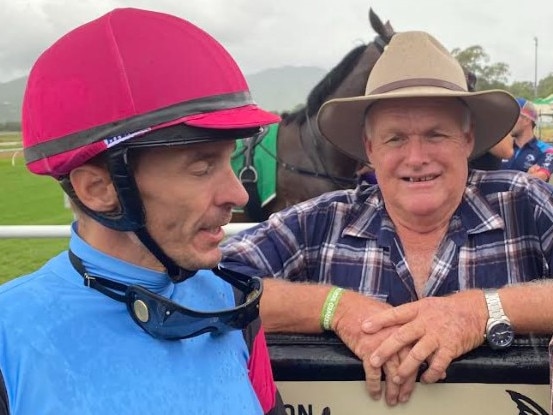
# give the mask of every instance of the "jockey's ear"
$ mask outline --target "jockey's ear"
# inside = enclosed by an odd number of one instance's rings
[[[105,167],[96,165],[92,163],[87,163],[72,170],[69,176],[72,186],[77,197],[85,206],[94,211],[99,212],[113,212],[118,211],[119,207],[118,197],[109,173]]]

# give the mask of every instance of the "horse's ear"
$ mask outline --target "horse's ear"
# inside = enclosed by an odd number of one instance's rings
[[[387,34],[390,40],[395,33],[395,32],[389,21],[387,21],[384,26],[386,30]]]
[[[375,32],[382,36],[385,32],[384,25],[381,20],[379,16],[374,12],[372,8],[370,8],[369,11],[369,19],[371,26]]]
[[[384,40],[386,44],[390,41],[394,33],[394,31],[391,25],[388,20],[385,25],[378,15],[370,7],[369,12],[369,19],[371,26],[376,33]]]
[[[475,73],[464,67],[463,68],[467,84],[467,89],[469,92],[473,92],[477,90],[476,89],[477,77]]]

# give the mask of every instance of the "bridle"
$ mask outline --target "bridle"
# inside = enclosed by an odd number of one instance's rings
[[[357,184],[357,178],[353,177],[345,177],[331,174],[325,164],[322,154],[322,140],[326,140],[314,125],[306,107],[305,110],[305,123],[308,134],[304,134],[303,129],[303,125],[298,125],[300,143],[304,152],[308,157],[311,162],[313,169],[306,168],[291,164],[283,160],[279,155],[274,153],[263,145],[262,139],[265,134],[263,132],[256,136],[245,140],[244,145],[240,153],[234,156],[244,155],[245,159],[245,163],[239,175],[240,179],[243,183],[250,183],[257,180],[257,172],[253,164],[253,153],[258,145],[267,155],[275,160],[277,165],[289,171],[297,174],[330,181],[338,188],[349,188]],[[380,34],[375,37],[372,44],[381,54],[393,35],[393,31],[390,35],[384,35]],[[310,135],[312,147],[315,151],[309,151],[306,140]]]
[[[335,187],[344,189],[354,187],[359,179],[355,177],[346,177],[335,175],[330,173],[323,159],[322,140],[326,140],[312,122],[307,105],[305,110],[305,123],[308,134],[303,134],[303,123],[298,124],[299,141],[303,151],[308,157],[314,169],[309,169],[288,163],[265,146],[262,141],[268,130],[267,128],[258,135],[244,140],[243,149],[233,157],[244,156],[244,164],[239,175],[240,179],[251,197],[244,210],[254,213],[249,215],[259,222],[264,218],[257,190],[257,171],[253,163],[253,155],[257,145],[270,157],[275,160],[278,166],[297,174],[330,181]],[[379,17],[370,8],[369,17],[371,25],[377,34],[373,41],[368,47],[374,46],[381,55],[395,33],[388,23],[383,24]],[[306,135],[310,135],[312,148],[308,146]]]
[[[306,110],[306,125],[315,152],[310,151],[306,151],[304,143],[306,138],[302,132],[302,126],[299,126],[299,136],[300,142],[305,153],[307,153],[310,160],[314,167],[314,171],[304,170],[304,175],[311,175],[309,176],[325,179],[330,181],[338,188],[345,188],[350,187],[356,184],[357,179],[353,177],[344,177],[331,174],[328,170],[322,156],[322,140],[326,139],[321,135],[318,129],[314,127],[311,119],[307,113],[307,109]],[[321,172],[317,170],[317,166],[321,166],[323,171]]]
[[[291,165],[285,162],[277,156],[271,154],[277,161],[278,164],[288,170],[299,174],[331,181],[337,188],[348,188],[357,184],[357,178],[353,177],[344,177],[331,174],[328,170],[322,156],[321,140],[326,140],[314,126],[308,113],[308,109],[306,106],[305,113],[306,124],[315,152],[307,151],[302,126],[298,126],[300,142],[304,151],[308,156],[315,170],[305,169],[297,166]],[[389,35],[378,34],[373,41],[372,45],[377,48],[381,55],[394,34],[392,31]],[[382,30],[376,30],[380,33],[386,31],[379,19],[370,9],[370,18],[374,28],[376,26],[381,26]],[[319,171],[317,166],[321,166],[323,171]],[[378,19],[377,23],[373,22],[374,19]]]

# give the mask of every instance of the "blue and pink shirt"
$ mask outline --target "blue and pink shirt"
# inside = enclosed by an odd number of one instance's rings
[[[126,306],[83,284],[83,279],[71,265],[67,252],[63,252],[32,274],[11,281],[0,286],[0,415],[70,414],[83,415],[133,414],[276,414],[283,410],[273,379],[267,347],[258,320],[246,331],[233,331],[219,335],[205,334],[189,339],[173,341],[155,339],[140,328],[127,312]],[[95,250],[73,231],[69,247],[83,262],[88,272],[128,285],[139,284],[154,292],[193,309],[214,310],[233,308],[235,303],[232,287],[208,270],[199,271],[195,276],[179,284],[173,284],[166,274],[130,264]]]

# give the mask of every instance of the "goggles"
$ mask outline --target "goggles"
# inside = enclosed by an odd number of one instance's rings
[[[70,261],[78,273],[83,277],[85,285],[95,289],[115,300],[126,304],[129,313],[137,325],[153,337],[160,339],[171,340],[184,339],[197,336],[207,332],[222,333],[233,330],[242,330],[259,316],[259,303],[262,292],[262,280],[258,277],[252,277],[220,266],[211,270],[218,276],[233,286],[237,304],[236,308],[213,311],[200,311],[187,308],[152,292],[138,285],[129,286],[87,273],[81,260],[73,252],[69,251]]]

